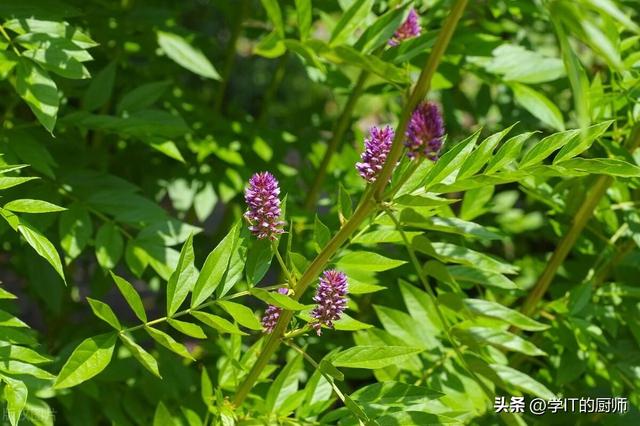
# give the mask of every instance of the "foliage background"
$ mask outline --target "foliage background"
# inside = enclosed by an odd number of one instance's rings
[[[350,274],[350,320],[318,337],[308,333],[291,339],[317,362],[330,354],[316,369],[288,346],[281,348],[244,404],[234,410],[230,402],[263,343],[257,322],[268,296],[241,292],[284,282],[270,249],[251,239],[239,220],[245,207],[242,194],[248,178],[256,171],[271,170],[287,195],[286,218],[290,226],[280,248],[289,266],[300,274],[350,214],[365,187],[354,168],[370,125],[397,123],[408,94],[426,60],[453,1],[152,1],[19,1],[0,3],[0,114],[0,215],[0,374],[6,421],[39,424],[354,424],[496,423],[493,396],[628,396],[631,410],[625,416],[562,414],[507,416],[503,421],[537,424],[637,424],[640,404],[640,287],[639,155],[633,130],[640,116],[638,1],[471,1],[432,81],[429,97],[442,105],[448,131],[441,173],[425,162],[390,204],[424,267],[417,272],[392,221],[385,214],[373,215],[357,235],[330,262]],[[148,335],[143,328],[109,334],[111,329],[164,318],[178,298],[166,289],[193,283],[206,258],[218,244],[227,257],[212,275],[210,317],[180,317],[193,325],[154,323],[164,334]],[[353,347],[401,348],[382,365],[340,364],[338,352]],[[423,34],[394,48],[384,47],[411,5],[420,12]],[[62,369],[78,344],[97,335],[87,351],[104,369]],[[552,283],[539,304],[526,304],[547,267]],[[437,291],[437,304],[448,322],[444,326],[420,277],[425,274]],[[335,133],[341,136],[326,166],[321,161]],[[235,295],[250,311],[218,302]],[[109,271],[133,283],[117,285]],[[145,313],[133,311],[139,293]],[[332,380],[349,401],[332,393]],[[549,257],[566,248],[567,260]],[[504,145],[524,147],[505,154]],[[314,186],[321,169],[327,177]]]

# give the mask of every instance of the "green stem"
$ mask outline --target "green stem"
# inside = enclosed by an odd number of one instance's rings
[[[260,111],[257,116],[256,121],[258,124],[262,124],[267,115],[269,107],[284,77],[289,56],[286,52],[279,59],[275,70],[269,85],[265,93]]]
[[[225,61],[222,72],[221,79],[221,84],[214,103],[214,112],[218,115],[220,114],[226,90],[227,90],[229,79],[236,57],[236,44],[242,30],[242,25],[248,11],[247,0],[241,0],[237,19],[234,26],[225,54]]]
[[[575,215],[567,233],[563,236],[535,285],[527,296],[522,306],[521,311],[526,315],[532,315],[535,311],[538,304],[547,291],[560,266],[561,266],[591,217],[596,207],[613,181],[611,176],[599,175]],[[632,131],[628,144],[627,144],[631,152],[636,149],[640,141],[640,125],[636,125]]]
[[[299,279],[295,288],[294,298],[299,300],[311,283],[319,274],[326,264],[346,240],[353,234],[376,207],[373,197],[375,193],[383,194],[384,190],[388,183],[390,175],[402,152],[403,140],[397,136],[404,133],[407,125],[406,119],[397,131],[391,151],[396,152],[395,157],[388,158],[382,172],[386,172],[386,177],[378,177],[367,197],[362,200],[351,217],[339,230],[316,257]],[[267,338],[266,342],[256,361],[247,375],[236,391],[234,403],[238,408],[243,402],[280,344],[281,338],[293,316],[293,311],[283,310],[274,330]],[[467,0],[457,0],[441,32],[448,35],[438,37],[425,67],[426,72],[422,71],[411,99],[421,99],[426,93],[429,83],[423,80],[431,80],[446,47],[467,3]],[[409,117],[415,106],[410,103],[405,106],[404,116]],[[433,55],[438,58],[432,60]]]
[[[225,301],[249,295],[250,291],[242,291],[217,299],[202,303],[196,307],[176,312],[171,316],[166,316],[138,325],[122,329],[118,332],[122,333],[130,332],[165,322],[170,319],[181,317],[215,304],[221,301]],[[274,290],[283,286],[282,284],[278,284],[261,288],[265,290]]]
[[[280,265],[281,269],[285,275],[290,286],[293,286],[295,282],[293,276],[287,267],[285,262],[281,256],[278,249],[278,245],[277,241],[271,241],[272,249]]]
[[[310,188],[304,205],[306,210],[310,210],[314,207],[324,180],[326,177],[329,164],[333,156],[337,150],[348,128],[356,104],[363,92],[365,82],[369,75],[368,71],[361,71],[357,81],[352,90],[334,129],[333,134],[328,144],[325,152]]]
[[[394,223],[401,236],[406,248],[413,266],[423,286],[426,290],[432,302],[446,337],[456,354],[462,366],[480,386],[489,400],[492,401],[493,393],[475,372],[469,367],[464,358],[460,347],[451,334],[449,324],[440,308],[437,300],[437,296],[424,273],[423,267],[418,258],[399,221],[388,207],[385,207],[384,210]]]

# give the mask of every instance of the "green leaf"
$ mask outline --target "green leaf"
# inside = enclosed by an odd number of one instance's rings
[[[262,326],[260,322],[256,317],[252,309],[248,307],[241,304],[229,301],[219,301],[218,304],[237,322],[241,325],[250,329],[255,330],[262,330]]]
[[[339,367],[375,369],[382,368],[391,365],[397,365],[402,363],[406,358],[424,351],[424,348],[419,348],[400,346],[356,346],[340,352],[331,361],[334,366]]]
[[[519,167],[524,168],[540,163],[552,153],[571,141],[571,140],[579,135],[579,130],[570,130],[553,134],[544,138],[538,142],[528,151],[526,153],[520,162]]]
[[[296,8],[297,16],[298,27],[301,41],[306,40],[309,36],[311,28],[312,22],[312,7],[311,0],[295,0],[295,4]]]
[[[450,262],[458,263],[470,266],[486,271],[494,273],[511,274],[515,274],[518,270],[516,267],[500,261],[488,255],[460,246],[448,243],[436,242],[430,244],[435,253],[430,252],[429,248],[425,246],[424,242],[425,238],[423,236],[415,237],[412,243],[417,250],[429,254],[434,254],[442,260]]]
[[[65,280],[62,264],[59,255],[52,243],[44,236],[40,232],[23,221],[18,226],[18,230],[33,249],[50,264],[51,264],[58,274],[66,284],[66,278]]]
[[[278,374],[273,382],[269,387],[265,401],[265,407],[268,411],[270,413],[276,412],[283,404],[289,396],[298,390],[299,372],[302,368],[302,358],[300,354],[296,354],[295,357],[288,361],[284,368]]]
[[[368,53],[386,44],[407,16],[410,3],[406,3],[399,7],[391,8],[384,14],[376,19],[376,21],[365,30],[355,44],[356,49],[364,53]]]
[[[123,296],[135,314],[143,323],[147,323],[147,318],[143,303],[139,295],[131,283],[120,277],[116,275],[112,272],[110,272],[112,278],[116,284],[120,292]]]
[[[512,281],[500,273],[494,273],[469,266],[449,266],[447,269],[453,278],[459,281],[465,281],[484,286],[490,286],[510,290],[519,289],[519,287]]]
[[[349,194],[342,184],[342,183],[339,184],[338,201],[338,206],[339,218],[342,223],[349,219],[353,213],[352,202],[351,198]]]
[[[506,141],[502,147],[498,151],[491,159],[484,173],[489,174],[499,171],[512,162],[516,160],[524,144],[535,132],[528,132],[513,137]]]
[[[355,31],[358,26],[361,26],[364,20],[368,16],[373,4],[373,0],[355,0],[347,10],[345,10],[332,32],[330,42],[332,46],[344,43]]]
[[[168,319],[167,322],[175,329],[188,336],[193,337],[199,339],[206,339],[207,337],[201,327],[196,324],[191,323],[174,319]]]
[[[0,177],[0,190],[2,190],[17,186],[32,180],[39,179],[36,177]]]
[[[179,343],[168,334],[159,330],[155,329],[151,327],[145,326],[145,331],[157,342],[168,349],[177,354],[183,357],[191,360],[195,360],[193,357],[185,347],[185,346]]]
[[[426,189],[427,189],[441,182],[453,172],[462,166],[473,149],[480,133],[480,129],[462,141],[457,144],[443,155],[428,172],[424,180],[426,183]]]
[[[325,246],[331,238],[331,233],[329,229],[319,218],[316,213],[314,224],[314,240],[316,251],[319,253]]]
[[[459,180],[473,175],[477,172],[492,158],[492,154],[495,148],[504,137],[515,125],[514,124],[509,127],[488,137],[474,150],[461,167],[456,179]]]
[[[247,253],[247,258],[245,266],[245,270],[247,278],[247,282],[251,285],[255,285],[260,282],[269,269],[274,254],[271,242],[266,239],[260,239],[262,240],[253,241]]]
[[[194,311],[190,314],[206,325],[217,330],[222,333],[225,333],[241,335],[246,335],[247,333],[242,332],[237,326],[222,317],[204,312],[198,311]]]
[[[22,418],[22,412],[27,402],[28,392],[27,385],[23,382],[7,376],[0,376],[0,379],[6,383],[3,390],[3,397],[7,404],[7,412],[9,420],[12,426],[15,426],[19,424]]]
[[[84,208],[77,204],[72,204],[69,209],[60,215],[59,224],[60,245],[69,258],[74,259],[81,254],[88,243],[93,233],[93,224],[88,211]]]
[[[498,303],[481,299],[464,299],[464,303],[471,311],[484,316],[496,318],[506,322],[523,330],[532,331],[538,331],[548,329],[549,326],[536,321],[517,311],[506,307]]]
[[[268,304],[276,306],[285,309],[294,311],[301,310],[305,309],[305,306],[286,295],[281,294],[277,292],[270,292],[260,288],[252,288],[249,292],[254,296]]]
[[[555,157],[553,163],[555,164],[561,161],[570,159],[589,149],[593,142],[595,140],[601,136],[609,127],[614,121],[607,121],[588,127],[580,132],[579,136],[569,141],[558,153]]]
[[[160,82],[155,82],[144,84],[132,90],[122,97],[116,107],[117,114],[120,115],[125,111],[129,113],[147,108],[156,102],[164,93],[171,83],[167,81],[158,81]]]
[[[162,401],[160,401],[157,406],[154,415],[153,422],[153,426],[172,426],[176,424],[171,414]]]
[[[440,398],[444,393],[423,387],[394,381],[384,381],[386,382],[375,383],[361,388],[350,395],[353,400],[361,404],[374,404],[388,407],[395,406],[406,406],[420,403]]]
[[[96,257],[101,267],[105,269],[113,269],[118,263],[124,251],[124,240],[118,227],[112,222],[105,223],[99,228],[95,238],[95,243]]]
[[[384,61],[376,56],[363,54],[351,47],[345,45],[336,47],[332,49],[320,45],[321,42],[316,41],[314,45],[321,56],[338,65],[345,64],[354,66],[377,75],[390,83],[399,84],[408,84],[410,80],[406,69],[394,65]]]
[[[219,74],[211,63],[201,51],[193,47],[183,38],[175,34],[161,31],[157,31],[157,37],[158,43],[167,56],[179,65],[188,70],[203,77],[217,80],[221,79]]]
[[[130,350],[132,354],[146,369],[158,378],[163,379],[159,372],[158,365],[156,359],[135,342],[132,338],[125,334],[122,333],[118,335],[122,341],[125,345]]]
[[[464,341],[481,347],[487,344],[506,350],[514,351],[522,353],[526,355],[535,356],[544,356],[546,353],[537,348],[534,344],[512,333],[498,329],[483,327],[474,327],[465,328],[455,327],[452,330],[454,335]]]
[[[405,410],[407,411],[398,411],[383,415],[377,418],[376,419],[376,423],[380,426],[413,425],[437,425],[450,424],[455,425],[460,423],[459,419],[451,418],[446,416],[419,411]]]
[[[575,158],[568,160],[559,162],[556,165],[564,168],[577,170],[595,174],[599,174],[626,177],[636,177],[640,176],[640,167],[637,166],[618,159],[600,158],[591,159],[581,158]]]
[[[564,76],[565,72],[562,61],[558,58],[547,57],[536,51],[531,51],[517,45],[507,44],[503,44],[492,51],[492,60],[483,66],[487,71],[494,74],[503,75],[503,79],[508,82],[516,82],[530,84],[534,84],[552,81]]]
[[[547,400],[556,399],[556,395],[545,386],[529,376],[519,371],[507,366],[498,364],[490,364],[491,369],[494,370],[501,380],[517,389]]]
[[[108,333],[86,339],[76,348],[62,368],[53,387],[59,389],[73,387],[95,376],[107,367],[112,357],[116,341],[117,333]]]
[[[340,267],[347,269],[354,269],[372,271],[384,271],[396,268],[406,263],[407,261],[388,258],[377,253],[361,251],[356,251],[354,252],[349,252],[339,259],[337,263]]]
[[[240,224],[238,221],[223,239],[207,257],[193,289],[191,300],[191,308],[196,307],[203,303],[206,299],[210,297],[222,281],[222,279],[228,267],[233,248],[237,243],[240,232]]]
[[[18,199],[9,202],[3,206],[6,209],[14,212],[29,213],[42,213],[59,212],[67,210],[63,207],[61,207],[56,205],[45,201],[32,199]]]
[[[119,322],[117,317],[110,307],[106,304],[98,300],[92,299],[87,297],[87,301],[88,301],[92,310],[97,317],[103,320],[117,330],[119,330],[122,328]]]
[[[116,62],[110,62],[107,66],[100,71],[92,80],[84,94],[82,100],[83,109],[87,111],[94,111],[104,106],[111,97],[116,76]]]
[[[276,33],[280,38],[284,38],[285,36],[284,26],[282,14],[279,4],[277,0],[260,0],[263,6],[267,13],[269,19],[273,25]]]
[[[564,122],[562,114],[555,104],[551,102],[548,98],[541,93],[525,85],[517,83],[511,83],[510,86],[514,92],[515,100],[534,116],[544,123],[554,129],[561,131],[565,130]]]
[[[55,376],[48,372],[40,368],[35,366],[30,363],[26,363],[21,361],[9,360],[0,360],[0,371],[13,375],[29,375],[39,379],[46,380],[51,380],[55,379]]]
[[[58,90],[54,81],[49,77],[48,73],[37,65],[26,59],[20,58],[17,68],[16,77],[16,90],[21,98],[24,99],[39,121],[50,133],[52,133],[56,122],[59,104]]]
[[[198,277],[198,272],[194,265],[193,234],[190,234],[183,246],[180,255],[176,268],[169,280],[167,286],[167,315],[172,316],[179,308],[193,287]]]

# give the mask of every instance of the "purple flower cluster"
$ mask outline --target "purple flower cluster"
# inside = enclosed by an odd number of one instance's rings
[[[375,126],[370,129],[369,137],[364,141],[365,149],[361,155],[361,162],[356,163],[356,168],[363,179],[370,183],[374,183],[379,172],[383,167],[392,144],[395,133],[393,129],[387,126],[381,129]]]
[[[280,316],[282,309],[276,306],[268,305],[262,318],[261,322],[265,332],[269,334],[272,332],[276,325]],[[279,288],[278,293],[285,295],[289,292],[287,288]]]
[[[263,172],[254,174],[249,181],[249,185],[245,192],[245,198],[248,208],[245,217],[250,223],[249,230],[259,239],[267,239],[275,240],[279,234],[283,233],[283,227],[284,223],[281,219],[281,211],[279,195],[280,191],[279,184],[276,178],[268,172]]]
[[[409,13],[406,19],[396,31],[392,37],[388,42],[389,45],[394,46],[398,45],[404,40],[412,38],[419,36],[421,32],[421,28],[419,22],[419,16],[416,11],[412,8]]]
[[[320,278],[316,294],[314,300],[317,304],[311,313],[314,320],[311,325],[315,329],[317,334],[321,336],[321,328],[323,325],[333,329],[333,322],[339,319],[346,307],[347,301],[346,296],[348,289],[347,279],[346,275],[342,272],[334,270],[326,270]]]
[[[413,111],[406,133],[406,138],[405,145],[408,149],[408,157],[413,158],[423,156],[433,161],[437,160],[442,146],[443,135],[445,131],[443,118],[439,108],[434,102],[423,102]]]

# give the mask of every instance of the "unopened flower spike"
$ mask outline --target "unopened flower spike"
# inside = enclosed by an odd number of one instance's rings
[[[383,167],[391,147],[394,136],[394,130],[387,126],[381,129],[375,126],[370,129],[369,137],[364,140],[365,148],[361,156],[361,162],[356,163],[356,167],[361,177],[370,183],[375,182],[377,175]]]
[[[348,284],[346,275],[342,272],[335,270],[326,270],[319,279],[319,283],[314,300],[317,304],[310,315],[315,319],[311,322],[311,326],[316,330],[317,335],[321,335],[321,329],[323,325],[329,328],[333,328],[333,323],[339,319],[346,307],[347,301]]]
[[[265,333],[269,334],[272,333],[277,323],[283,309],[273,305],[268,305],[262,318],[261,322]],[[279,288],[277,292],[284,295],[288,294],[288,288]]]
[[[266,239],[275,240],[279,234],[283,233],[283,227],[285,222],[281,220],[281,211],[279,195],[280,191],[279,184],[276,178],[269,172],[255,173],[249,181],[249,185],[245,192],[245,200],[247,204],[247,210],[244,216],[250,224],[249,229],[258,239]]]
[[[424,157],[434,161],[438,159],[442,144],[445,131],[443,118],[438,105],[432,102],[422,102],[417,107],[412,114],[405,134],[406,136],[405,145],[408,149],[408,155],[411,159],[418,157]]]
[[[409,13],[406,19],[396,31],[392,37],[388,42],[389,45],[394,46],[398,45],[404,40],[412,38],[419,36],[421,32],[421,28],[419,22],[419,16],[417,12],[412,8]]]

